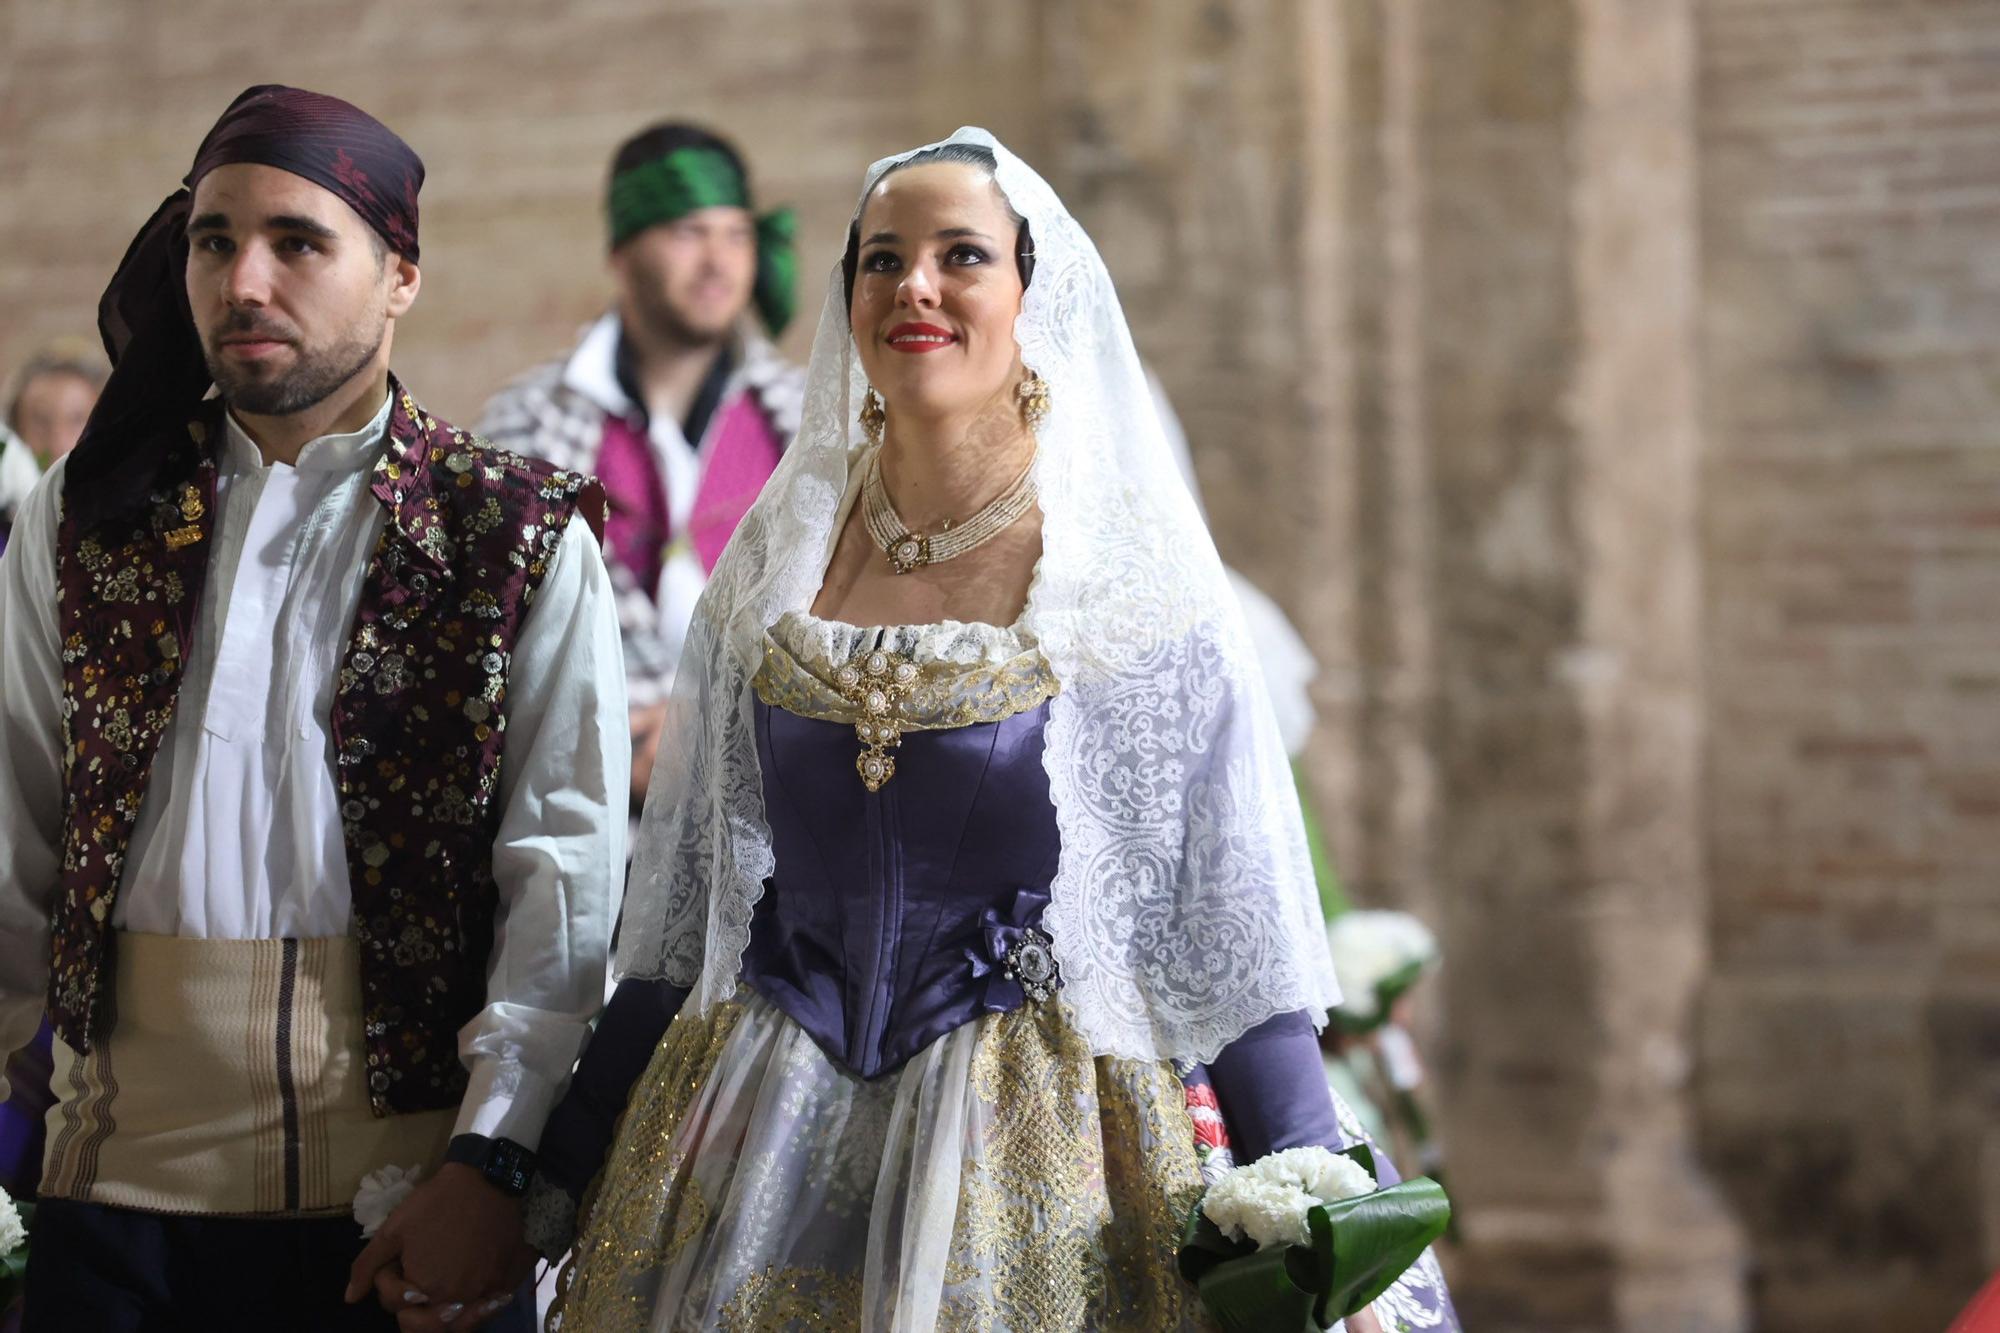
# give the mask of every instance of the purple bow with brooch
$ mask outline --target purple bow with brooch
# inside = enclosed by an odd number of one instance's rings
[[[1063,984],[1051,937],[1035,924],[1047,902],[1047,892],[1019,890],[1008,910],[988,908],[980,916],[978,945],[964,950],[974,977],[985,981],[984,1007],[990,1012],[1005,1012],[1019,1007],[1026,1001],[1047,1002]]]

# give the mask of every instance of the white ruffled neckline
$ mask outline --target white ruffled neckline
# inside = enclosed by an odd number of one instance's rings
[[[863,626],[817,617],[806,611],[788,611],[771,627],[770,634],[797,657],[836,664],[850,661],[860,653],[881,649],[898,654],[920,664],[934,662],[958,666],[1001,665],[1034,649],[1034,638],[1018,625],[1008,626],[950,620],[926,624]]]

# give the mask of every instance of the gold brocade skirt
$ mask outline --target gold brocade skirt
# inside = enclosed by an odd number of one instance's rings
[[[1180,1227],[1202,1188],[1182,1086],[1168,1064],[1090,1056],[1057,1001],[978,1019],[941,1038],[893,1075],[867,1082],[836,1066],[791,1019],[748,991],[702,1016],[685,1010],[670,1027],[636,1088],[590,1202],[549,1328],[584,1333],[636,1330],[1010,1330],[1014,1333],[1208,1328],[1193,1292],[1174,1268]]]

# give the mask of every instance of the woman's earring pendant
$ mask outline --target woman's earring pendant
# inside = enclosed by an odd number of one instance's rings
[[[859,413],[859,420],[864,436],[872,447],[880,448],[883,440],[886,423],[886,405],[876,390],[871,386],[866,390]]]
[[[1037,372],[1030,370],[1017,389],[1017,399],[1024,422],[1032,430],[1038,428],[1047,416],[1050,409],[1050,397],[1048,385]]]

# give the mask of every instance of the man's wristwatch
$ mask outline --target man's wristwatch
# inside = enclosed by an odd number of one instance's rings
[[[486,1181],[510,1197],[519,1197],[525,1193],[535,1171],[536,1159],[534,1152],[506,1138],[490,1138],[483,1135],[467,1133],[454,1136],[450,1141],[444,1157],[445,1162],[465,1164],[479,1171]]]

